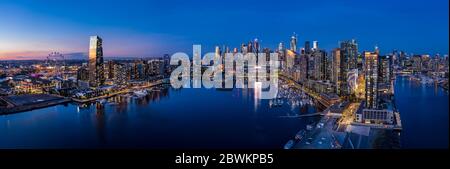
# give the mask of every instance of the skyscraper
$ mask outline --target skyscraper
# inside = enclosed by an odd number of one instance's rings
[[[364,52],[365,65],[364,69],[365,75],[365,107],[369,109],[375,109],[378,107],[378,103],[377,98],[378,100],[378,53],[376,52]]]
[[[318,41],[313,41],[313,50],[318,50],[319,46],[318,48]]]
[[[340,47],[340,76],[339,80],[343,81],[341,82],[345,82],[347,81],[348,73],[354,71],[354,69],[357,69],[357,61],[358,53],[357,44],[355,40],[350,40],[352,41],[347,41],[341,42]],[[350,89],[347,83],[340,83],[340,87],[339,88],[341,92],[340,93],[341,97],[343,95],[348,95],[352,94]]]
[[[306,54],[310,54],[311,52],[310,41],[305,41],[305,52]]]
[[[309,78],[308,74],[309,64],[309,55],[305,53],[304,53],[300,55],[300,78],[299,76],[301,83],[306,83]]]
[[[294,34],[291,38],[290,45],[290,50],[291,50],[296,53],[297,53],[297,36],[294,32]]]
[[[284,45],[281,41],[278,46],[278,51],[283,51],[284,49]]]
[[[388,55],[384,56],[380,56],[379,62],[379,82],[388,85],[390,85],[391,76],[392,74],[390,58],[392,58]]]
[[[332,67],[331,72],[332,70],[331,80],[334,84],[336,87],[336,93],[339,94],[340,94],[340,86],[341,80],[339,79],[340,77],[340,60],[341,62],[340,55],[340,48],[337,48],[332,51]]]
[[[327,61],[326,59],[327,55],[326,51],[317,49],[312,53],[313,61],[313,76],[315,80],[326,80],[326,71]]]
[[[89,82],[90,86],[95,87],[97,87],[104,84],[105,80],[104,71],[103,60],[102,39],[98,36],[92,36],[90,37],[89,58]]]
[[[253,51],[258,55],[258,54],[260,51],[260,44],[257,38],[255,38],[253,42],[253,49],[254,47]]]

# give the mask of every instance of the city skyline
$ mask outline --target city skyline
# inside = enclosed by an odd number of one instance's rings
[[[36,2],[20,1],[16,2],[2,1],[0,5],[1,12],[0,19],[6,23],[0,31],[0,60],[14,60],[43,59],[52,51],[62,52],[70,59],[87,59],[88,47],[87,37],[98,34],[108,42],[104,44],[104,58],[117,57],[156,57],[177,52],[192,53],[192,44],[201,44],[206,51],[213,51],[215,45],[226,45],[234,48],[255,38],[260,39],[261,46],[275,49],[281,41],[288,47],[290,37],[294,32],[298,35],[297,44],[301,48],[305,41],[318,41],[319,47],[329,52],[338,46],[341,40],[357,39],[359,51],[371,51],[375,45],[380,46],[382,55],[396,49],[415,54],[448,54],[448,1],[435,1],[423,4],[417,1],[406,3],[399,2],[385,3],[381,2],[373,3],[369,2],[347,1],[343,2],[323,1],[316,3],[309,2],[285,1],[274,4],[257,3],[258,8],[251,6],[257,1],[233,2],[222,3],[216,2],[175,2],[174,5],[161,2],[110,3],[98,2],[92,3],[80,2],[73,4],[47,3],[45,6]],[[119,11],[123,8],[129,8],[126,13]],[[351,24],[351,29],[343,26]],[[292,10],[287,7],[295,6]],[[211,14],[205,17],[204,13]],[[71,6],[70,10],[65,8]]]

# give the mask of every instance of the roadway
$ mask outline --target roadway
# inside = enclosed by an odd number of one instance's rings
[[[353,123],[354,120],[356,116],[356,112],[360,105],[360,103],[350,103],[350,105],[342,111],[342,116],[338,122],[338,128],[337,130],[341,132],[344,132],[347,126]]]

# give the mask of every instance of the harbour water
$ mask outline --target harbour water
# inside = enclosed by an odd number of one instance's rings
[[[395,92],[396,104],[401,114],[401,117],[403,129],[401,133],[401,142],[402,148],[448,148],[449,136],[449,92],[434,84],[425,84],[412,80],[407,76],[400,76],[396,79],[395,86]]]
[[[299,106],[294,105],[287,99],[283,98],[283,105],[270,108],[270,100],[260,100],[255,97],[253,89],[234,89],[230,91],[225,91],[213,89],[176,89],[167,88],[162,90],[150,92],[145,97],[119,96],[108,99],[104,104],[96,103],[82,105],[71,103],[60,105],[19,113],[0,116],[0,148],[153,148],[157,149],[176,148],[269,148],[282,149],[287,140],[291,139],[301,129],[305,129],[307,124],[311,121],[318,120],[318,117],[300,118],[290,118],[300,114],[313,113],[317,111],[313,105]],[[433,85],[426,85],[412,81],[407,77],[398,77],[395,84],[395,94],[397,107],[401,113],[403,128],[401,135],[401,148],[448,148],[448,93],[441,88]]]
[[[49,107],[21,113],[0,116],[0,148],[157,148],[278,148],[283,148],[284,144],[299,130],[306,127],[311,118],[300,119],[288,117],[301,114],[316,112],[315,107],[311,105],[301,106],[291,106],[286,98],[283,106],[269,107],[269,100],[260,100],[256,98],[252,89],[234,89],[230,91],[224,91],[213,89],[176,89],[167,88],[160,91],[150,92],[146,97],[119,96],[111,98],[103,105],[99,103],[80,105],[73,103]]]

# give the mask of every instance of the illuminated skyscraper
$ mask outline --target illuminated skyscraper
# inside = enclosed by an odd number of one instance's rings
[[[215,53],[218,57],[219,56],[221,55],[221,51],[219,46],[215,46]]]
[[[284,45],[281,41],[278,46],[278,51],[283,51],[284,49]]]
[[[391,56],[389,55],[385,55],[387,56],[380,56],[379,62],[379,82],[388,85],[390,85],[390,82],[392,74],[391,64],[390,60]]]
[[[257,38],[255,38],[253,42],[253,49],[254,47],[253,52],[255,52],[258,56],[258,54],[261,50],[260,49],[260,44]]]
[[[300,55],[300,79],[301,83],[307,83],[305,82],[309,79],[308,75],[309,63],[308,65],[309,61],[309,56],[305,53]]]
[[[290,50],[291,50],[296,53],[297,53],[297,36],[294,32],[294,34],[291,38],[290,45]]]
[[[348,74],[356,69],[357,69],[357,61],[358,53],[357,44],[355,40],[350,40],[352,41],[347,41],[341,42],[340,47],[340,75],[339,80],[343,81],[341,82],[346,82],[348,79]],[[340,93],[341,97],[343,95],[348,95],[352,94],[347,83],[340,83],[341,86],[339,88],[341,92]]]
[[[313,41],[313,48],[314,52],[316,49],[317,51],[319,47],[318,46],[318,41]]]
[[[281,68],[284,69],[286,68],[286,61],[285,52],[284,45],[281,41],[278,46],[277,52],[278,54],[281,65]]]
[[[336,93],[339,94],[340,94],[340,83],[342,83],[340,77],[340,60],[341,62],[340,55],[340,48],[337,48],[333,50],[331,54],[332,54],[332,67],[331,71],[332,71],[331,77],[331,81],[335,84],[336,88]]]
[[[376,52],[364,52],[365,65],[364,69],[365,75],[365,101],[365,107],[369,109],[376,109],[378,106],[378,100],[377,102],[378,94],[378,53]]]
[[[89,58],[89,82],[90,86],[95,87],[97,87],[104,84],[105,80],[104,71],[103,60],[102,39],[98,36],[92,36],[90,37]]]
[[[317,49],[312,53],[313,63],[313,78],[316,80],[326,80],[326,76],[327,58],[327,54],[326,52],[322,50]]]

